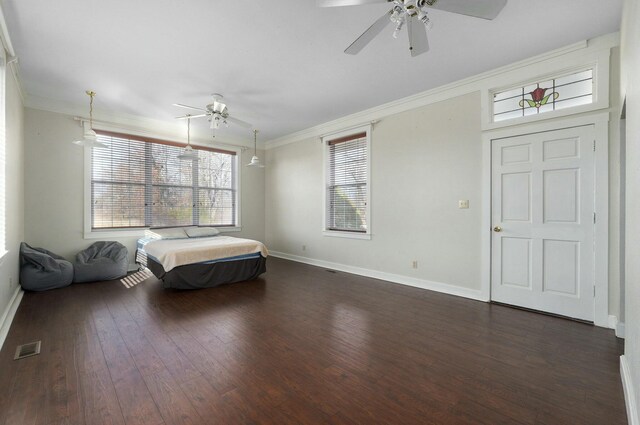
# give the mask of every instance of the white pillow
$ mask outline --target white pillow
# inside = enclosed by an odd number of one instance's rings
[[[146,237],[156,239],[184,239],[189,238],[184,228],[178,227],[176,228],[172,228],[150,229],[146,230],[145,235]]]
[[[184,229],[189,238],[207,237],[211,236],[215,236],[220,233],[217,228],[211,227],[192,227]]]

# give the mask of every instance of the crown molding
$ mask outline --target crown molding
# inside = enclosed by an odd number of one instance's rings
[[[527,59],[501,67],[464,79],[375,107],[349,115],[265,142],[265,149],[268,150],[289,144],[315,138],[319,138],[326,134],[336,132],[355,125],[380,120],[389,116],[435,103],[484,89],[490,81],[508,73],[516,72],[540,63],[549,61],[572,54],[577,55],[591,53],[619,46],[620,42],[620,34],[617,32],[597,37],[589,40],[585,40]]]
[[[118,113],[98,109],[94,109],[94,123],[115,131],[128,132],[141,135],[172,140],[183,140],[185,136],[185,124],[181,121],[172,120],[168,121],[129,114]],[[74,104],[37,96],[27,95],[25,104],[27,108],[66,115],[84,121],[90,120],[86,117],[87,109]],[[250,137],[246,139],[227,136],[218,136],[213,140],[209,131],[197,130],[192,129],[192,142],[205,146],[224,145],[248,148],[253,147],[253,141]]]
[[[15,57],[15,52],[11,40],[6,22],[5,16],[1,4],[0,5],[0,38],[3,46],[5,50],[9,55],[11,57]]]
[[[20,77],[18,62],[18,58],[16,56],[6,22],[5,16],[2,8],[2,4],[0,2],[0,43],[1,43],[5,53],[5,63],[11,72],[17,85],[17,90],[24,106],[26,101],[25,92]]]
[[[18,61],[17,60],[17,56],[14,61],[9,63],[9,67],[12,75],[16,83],[16,87],[23,106],[27,105],[26,104],[26,97],[23,85],[20,76]]]

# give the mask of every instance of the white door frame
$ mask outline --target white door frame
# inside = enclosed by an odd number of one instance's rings
[[[601,327],[608,327],[608,301],[609,295],[608,272],[608,224],[609,180],[608,176],[609,112],[600,113],[547,121],[532,124],[516,125],[506,128],[483,132],[482,208],[482,279],[481,286],[482,298],[487,301],[491,301],[491,236],[492,232],[491,211],[491,164],[492,140],[499,139],[586,125],[594,125],[596,143],[594,176],[596,222],[594,232],[594,263],[595,271],[594,324]]]

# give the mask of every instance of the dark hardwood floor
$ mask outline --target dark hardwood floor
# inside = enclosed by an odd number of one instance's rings
[[[618,364],[623,345],[609,330],[501,306],[497,306],[271,258],[267,273],[259,280],[204,290],[185,292],[164,290],[153,277],[128,290],[119,281],[77,285],[44,293],[26,293],[0,355],[0,425],[43,424],[479,424],[626,424],[626,417]],[[42,354],[16,361],[12,360],[16,345],[42,339]]]

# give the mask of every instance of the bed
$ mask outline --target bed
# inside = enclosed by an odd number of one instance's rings
[[[261,242],[253,240],[221,235],[214,229],[209,230],[201,228],[175,228],[149,231],[144,238],[139,239],[137,243],[136,262],[150,270],[156,277],[162,281],[165,288],[186,289],[194,289],[207,288],[254,279],[266,271],[267,248]]]

